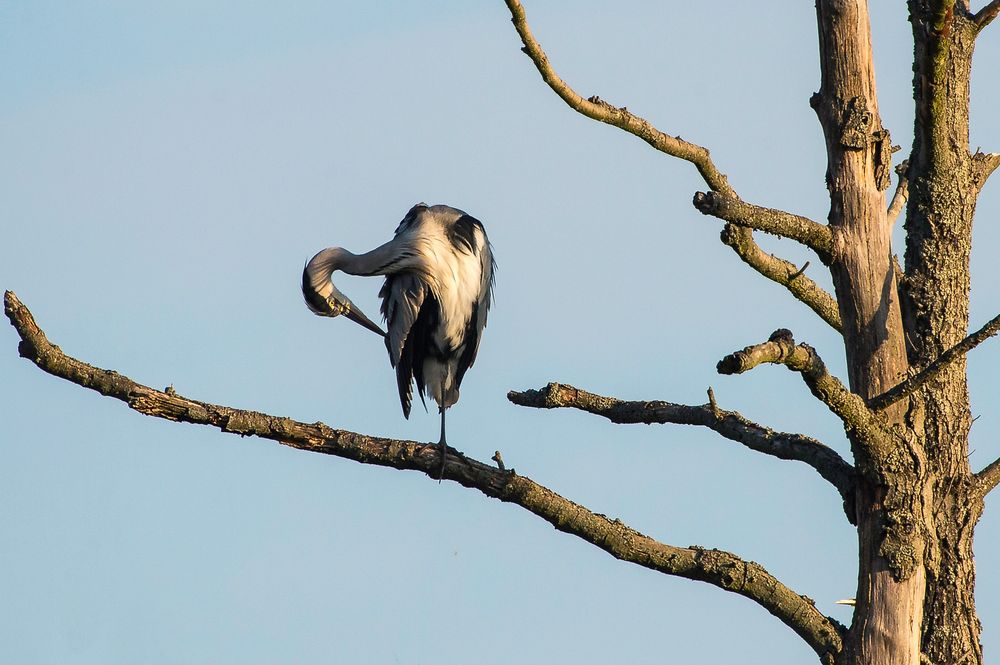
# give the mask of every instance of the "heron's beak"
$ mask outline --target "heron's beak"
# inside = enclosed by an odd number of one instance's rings
[[[384,337],[387,335],[378,325],[373,322],[359,309],[353,306],[353,303],[346,303],[347,307],[344,315],[350,320]],[[342,307],[345,303],[341,303]]]
[[[334,292],[325,299],[323,315],[333,317],[342,315],[365,328],[382,336],[385,337],[386,333],[376,324],[369,319],[353,302],[342,293],[338,291],[334,288]]]
[[[311,311],[319,316],[334,317],[344,315],[350,320],[385,338],[386,333],[376,324],[369,319],[348,297],[337,289],[326,275],[321,281],[318,286],[313,284],[308,263],[303,272],[302,283],[302,291],[306,304]]]

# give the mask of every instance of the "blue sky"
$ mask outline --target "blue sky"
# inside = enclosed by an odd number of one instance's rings
[[[626,398],[702,403],[711,384],[721,404],[777,429],[808,433],[849,454],[838,424],[787,370],[764,367],[740,378],[715,375],[716,360],[785,326],[816,347],[834,371],[845,377],[839,340],[810,311],[742,265],[718,240],[719,223],[694,211],[689,199],[703,184],[689,165],[662,156],[632,137],[574,114],[546,88],[523,53],[503,3],[297,3],[9,2],[0,5],[0,220],[4,248],[0,287],[16,291],[54,342],[72,355],[159,388],[170,384],[186,396],[384,436],[436,441],[437,414],[401,415],[383,345],[357,325],[311,316],[297,291],[302,262],[325,245],[363,251],[386,241],[408,207],[419,200],[461,207],[485,222],[499,263],[495,305],[477,362],[449,419],[449,443],[482,460],[501,450],[508,465],[580,503],[672,544],[724,548],[754,560],[846,624],[851,614],[832,601],[854,593],[856,544],[835,492],[807,467],[756,455],[709,433],[678,427],[619,427],[580,413],[531,411],[509,405],[505,392],[559,381]],[[16,355],[16,334],[0,331],[0,597],[0,661],[29,663],[427,663],[576,662],[804,662],[812,651],[758,606],[717,589],[626,565],[519,510],[456,486],[137,415],[122,404],[48,376]],[[807,4],[528,2],[528,19],[557,69],[578,91],[624,105],[668,132],[705,145],[745,200],[826,219],[822,131],[806,101],[819,85],[814,13]],[[905,8],[877,2],[873,20],[882,120],[905,149],[911,141],[910,40]],[[973,258],[973,326],[1000,312],[995,261],[1000,188],[991,181],[980,200]],[[1000,348],[994,341],[971,355],[973,467],[998,457],[994,368]],[[1000,635],[1000,523],[992,497],[977,533],[978,597],[988,655]],[[999,94],[985,72],[974,77],[972,145],[1000,151]],[[369,313],[377,312],[378,279],[337,281]],[[1000,58],[1000,38],[991,27],[976,51],[981,72]],[[810,257],[795,246],[762,238],[765,247],[799,263]],[[815,260],[808,274],[830,283]]]

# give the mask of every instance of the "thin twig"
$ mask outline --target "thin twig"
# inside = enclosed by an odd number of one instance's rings
[[[789,276],[790,281],[794,280],[803,275],[805,271],[810,265],[810,261],[806,261],[799,269]]]
[[[711,411],[713,416],[718,422],[722,417],[721,412],[716,401],[713,388],[710,386],[707,390],[707,395],[709,399],[709,403]]]
[[[944,352],[937,358],[923,369],[894,387],[869,400],[869,407],[876,410],[882,410],[903,398],[911,394],[936,377],[939,373],[980,344],[1000,332],[1000,314],[981,328]]]

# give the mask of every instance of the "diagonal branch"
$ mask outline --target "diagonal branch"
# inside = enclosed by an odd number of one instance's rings
[[[974,15],[973,20],[976,25],[978,30],[982,30],[994,20],[1000,12],[1000,0],[993,0]]]
[[[572,109],[590,118],[615,126],[640,138],[659,151],[687,161],[694,165],[708,186],[715,192],[739,199],[726,177],[714,164],[706,148],[660,131],[646,120],[631,113],[625,108],[618,108],[602,100],[596,95],[586,99],[573,90],[553,69],[544,51],[534,37],[528,25],[524,9],[519,0],[505,0],[512,17],[512,22],[523,43],[522,51],[529,56],[547,85]],[[838,308],[833,298],[808,278],[793,280],[788,277],[797,273],[794,269],[790,272],[784,269],[787,263],[766,255],[755,242],[749,229],[739,229],[728,225],[722,239],[748,264],[764,276],[785,286],[796,297],[812,309],[839,331],[840,323]],[[727,235],[733,242],[725,240]]]
[[[815,251],[823,263],[828,265],[831,261],[832,245],[832,233],[828,227],[807,218],[783,211],[749,204],[736,197],[716,192],[697,192],[693,199],[694,206],[705,215],[710,215],[735,224],[797,241]]]
[[[1000,458],[999,458],[974,475],[979,482],[979,492],[980,496],[984,497],[996,487],[1000,482]]]
[[[812,602],[782,584],[762,567],[726,552],[695,547],[676,547],[656,541],[621,523],[590,511],[523,476],[476,461],[450,448],[443,477],[502,501],[518,505],[551,523],[555,528],[597,546],[616,558],[667,574],[705,582],[752,599],[790,627],[812,647],[817,654],[832,661],[842,648],[843,626],[818,612]],[[127,403],[129,407],[141,413],[170,420],[214,426],[227,433],[266,438],[290,447],[351,459],[358,462],[404,470],[420,471],[435,479],[440,472],[440,454],[436,445],[371,436],[331,428],[321,423],[309,424],[282,417],[187,399],[171,389],[159,391],[137,383],[124,375],[92,366],[67,355],[50,343],[27,309],[10,290],[5,295],[5,313],[22,339],[18,351],[46,372]]]
[[[731,440],[742,444],[752,450],[786,460],[801,461],[811,466],[838,490],[846,505],[852,505],[854,492],[854,468],[832,449],[815,439],[799,434],[777,432],[749,420],[737,412],[720,409],[714,402],[714,396],[708,405],[692,406],[660,401],[625,401],[595,394],[564,384],[550,383],[540,390],[514,391],[508,392],[508,399],[516,405],[538,408],[573,408],[604,417],[617,424],[674,424],[704,426]],[[853,509],[848,515],[853,518]]]
[[[869,400],[868,404],[871,409],[882,410],[914,392],[933,379],[952,363],[962,358],[970,351],[983,342],[1000,332],[1000,314],[978,330],[944,352],[928,365],[917,373],[883,393]]]
[[[732,248],[743,261],[763,276],[785,287],[793,296],[811,309],[839,333],[843,330],[838,305],[833,296],[804,274],[805,266],[798,268],[792,263],[763,251],[753,239],[751,229],[727,223],[721,234],[721,241]]]
[[[860,396],[850,391],[835,377],[828,372],[823,361],[811,346],[804,344],[796,344],[790,331],[786,329],[779,329],[772,334],[767,342],[747,347],[724,358],[718,363],[717,369],[720,374],[740,374],[766,363],[783,365],[800,374],[814,396],[822,402],[843,422],[845,429],[856,435],[855,439],[872,457],[885,460],[895,448],[896,438],[881,419],[871,411]]]
[[[544,51],[534,37],[528,25],[525,12],[519,0],[505,0],[512,16],[512,22],[524,45],[522,51],[530,57],[547,85],[573,109],[589,118],[615,126],[640,138],[659,151],[692,163],[712,190],[733,193],[725,175],[718,171],[711,159],[708,149],[662,132],[646,120],[631,113],[625,108],[618,108],[595,96],[585,99],[570,87],[553,69]]]
[[[977,191],[981,190],[990,176],[1000,165],[1000,153],[983,153],[977,151],[973,156],[973,179],[974,185]]]

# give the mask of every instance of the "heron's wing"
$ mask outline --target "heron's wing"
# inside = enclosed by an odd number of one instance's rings
[[[396,367],[400,360],[404,345],[426,296],[427,288],[423,281],[411,273],[400,273],[388,276],[378,296],[382,299],[381,310],[388,329],[386,344],[392,366]]]
[[[456,386],[460,386],[465,373],[474,363],[476,358],[483,331],[486,326],[489,310],[491,305],[495,270],[495,262],[493,258],[491,247],[480,223],[479,227],[481,244],[478,252],[481,263],[481,281],[478,300],[474,305],[466,331],[465,338],[465,347],[456,368]]]
[[[412,350],[407,352],[407,342],[427,293],[427,287],[418,277],[409,273],[398,273],[388,276],[378,296],[382,299],[381,311],[386,323],[388,332],[385,341],[391,364],[396,370],[400,400],[404,415],[408,417],[412,399],[413,355]]]

